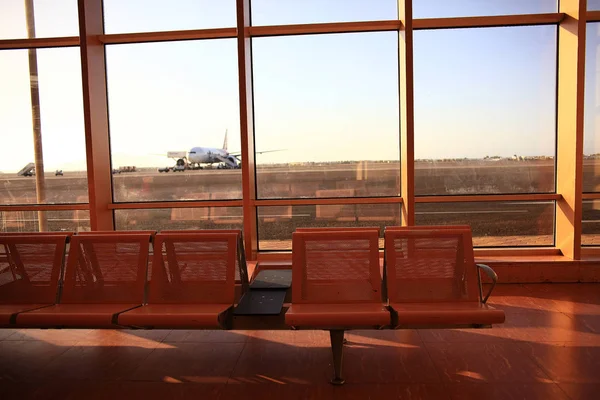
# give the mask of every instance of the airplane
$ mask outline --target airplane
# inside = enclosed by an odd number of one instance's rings
[[[172,158],[176,160],[176,165],[173,167],[160,168],[158,172],[168,172],[171,170],[174,172],[181,172],[187,169],[203,169],[203,165],[210,165],[217,164],[218,169],[241,169],[241,159],[240,161],[241,152],[228,152],[228,130],[226,130],[222,148],[202,147],[194,147],[187,152],[183,151],[171,151],[167,152],[167,157]],[[255,154],[260,154],[269,152],[280,151],[282,150],[266,150]]]

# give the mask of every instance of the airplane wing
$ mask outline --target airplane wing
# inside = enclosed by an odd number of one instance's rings
[[[266,153],[284,151],[288,149],[278,149],[276,150],[270,150],[262,151],[258,152],[257,150],[256,154],[261,154]],[[241,156],[241,152],[229,152],[229,154],[236,157]]]
[[[149,155],[159,156],[171,158],[183,158],[187,157],[187,152],[185,151],[169,151],[166,153],[150,153]]]

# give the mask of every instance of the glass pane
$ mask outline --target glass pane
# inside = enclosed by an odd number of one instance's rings
[[[303,24],[312,23],[342,22],[359,21],[386,20],[397,19],[397,0],[305,0],[301,1],[293,0],[252,0],[252,26],[265,25]]]
[[[417,0],[413,2],[413,18],[420,18],[466,17],[471,16],[494,16],[499,15],[522,14],[551,13],[558,12],[558,0],[454,0],[450,1],[446,0]]]
[[[470,225],[472,229],[474,246],[483,247],[547,246],[552,246],[554,242],[554,228],[555,202],[462,202],[460,203],[417,203],[415,210],[416,225]]]
[[[77,0],[32,0],[32,8],[27,7],[28,0],[2,0],[0,3],[0,39],[44,38],[49,37],[79,36],[78,13]],[[31,36],[28,31],[27,11],[29,10],[32,17],[30,21],[33,28]]]
[[[596,246],[600,245],[600,200],[589,200],[587,201],[583,201],[582,226],[582,245],[592,245]]]
[[[105,33],[127,33],[218,28],[237,26],[236,17],[236,0],[172,0],[168,1],[162,0],[104,0],[104,10]]]
[[[399,141],[397,32],[315,35],[253,39],[253,58],[255,121],[255,146],[257,153],[257,189],[259,198],[297,197],[395,196],[399,194]]]
[[[40,232],[39,223],[40,217],[46,220],[47,226],[46,231],[58,232],[63,231],[71,232],[90,231],[90,219],[88,210],[67,210],[63,211],[45,211],[41,212],[35,211],[0,211],[0,232]]]
[[[401,204],[362,204],[358,205],[313,205],[291,206],[258,207],[258,222],[259,250],[292,250],[292,234],[297,228],[320,227],[380,227],[383,235],[383,227],[401,225]],[[381,238],[379,247],[383,247],[383,242]]]
[[[243,225],[242,217],[243,213],[241,207],[204,207],[200,208],[176,208],[154,209],[120,210],[115,210],[115,224],[117,230],[185,230],[208,229],[242,229]]]
[[[556,109],[556,26],[528,26],[522,27],[415,31],[415,153],[417,174],[416,195],[554,192],[554,168]]]
[[[241,197],[241,171],[238,157],[240,150],[237,57],[236,40],[223,39],[218,40],[171,42],[107,46],[107,78],[113,176],[114,198],[117,202],[135,201],[232,199]]]
[[[600,23],[587,23],[586,48],[586,64],[585,68],[586,78],[585,82],[584,143],[583,178],[583,192],[600,192]]]
[[[600,0],[587,0],[587,10],[590,11],[596,11],[600,10]]]
[[[0,51],[0,141],[0,204],[69,203],[88,202],[85,139],[83,113],[80,57],[79,48],[53,48],[54,49],[8,50]],[[38,122],[42,148],[41,161],[36,171],[34,144],[34,120]],[[36,190],[37,175],[42,176],[39,194]]]

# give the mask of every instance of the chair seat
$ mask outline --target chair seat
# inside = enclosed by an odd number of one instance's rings
[[[10,325],[10,321],[12,316],[19,313],[40,308],[45,307],[51,306],[53,304],[0,304],[0,326],[6,326]]]
[[[140,327],[173,328],[219,328],[224,314],[232,307],[232,304],[151,304],[123,313],[118,316],[118,322],[120,325]]]
[[[344,328],[363,327],[384,326],[390,324],[390,313],[383,304],[371,303],[360,303],[356,304],[292,304],[285,315],[285,320],[287,325],[298,327],[327,328]]]
[[[398,313],[398,325],[456,325],[479,324],[488,325],[502,323],[505,321],[505,315],[503,310],[498,310],[485,304],[481,304],[477,302],[462,302],[438,303],[433,302],[429,303],[391,303],[392,309]]]
[[[140,304],[59,304],[53,306],[32,311],[25,312],[17,315],[16,321],[17,325],[25,327],[114,327],[113,320],[114,316],[120,313],[140,306]]]

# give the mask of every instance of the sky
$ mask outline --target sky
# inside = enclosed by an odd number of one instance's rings
[[[284,150],[257,156],[257,163],[360,160],[399,160],[398,38],[395,32],[364,33],[253,38],[253,59],[256,150]],[[414,37],[415,99],[415,158],[480,158],[486,156],[551,155],[555,154],[556,26],[417,31]],[[240,150],[236,39],[213,40],[115,45],[106,48],[109,113],[113,167],[124,165],[163,167],[174,163],[163,155],[168,151],[185,151],[195,146],[220,147],[227,129],[230,150]],[[85,169],[85,153],[79,48],[38,49],[38,61],[44,160],[47,171]],[[235,26],[235,0],[105,0],[105,32],[112,33],[230,27]],[[33,159],[33,146],[27,50],[1,50],[0,55],[0,136],[5,144],[0,147],[0,171],[15,172]],[[263,25],[391,19],[397,18],[396,0],[252,0],[252,24]],[[413,12],[416,18],[556,12],[557,0],[415,0]],[[37,37],[78,35],[76,0],[34,0]],[[0,5],[0,39],[27,37],[23,0],[1,0]],[[587,44],[589,56],[586,65],[586,110],[594,109],[596,88],[595,48],[600,38],[589,30]],[[594,113],[586,112],[585,153],[600,152],[600,140],[595,139],[596,124]],[[600,1],[588,1],[590,9],[600,9]]]

